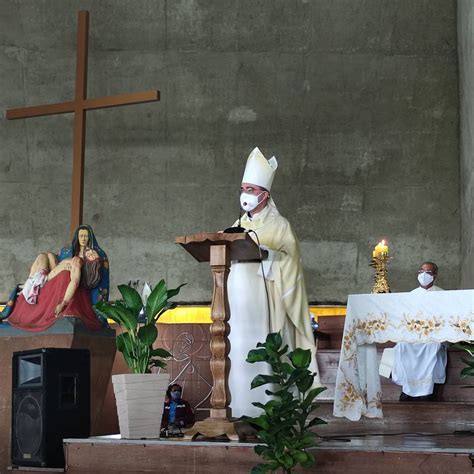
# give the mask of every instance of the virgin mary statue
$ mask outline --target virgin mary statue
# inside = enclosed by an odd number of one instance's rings
[[[13,291],[7,304],[1,315],[0,319],[8,318],[9,324],[20,329],[37,332],[45,330],[62,317],[74,317],[82,320],[85,325],[91,330],[97,330],[103,327],[92,306],[99,301],[108,300],[109,290],[109,268],[107,255],[99,246],[91,227],[86,225],[81,225],[76,229],[71,244],[61,249],[59,253],[42,253],[36,259],[31,268],[29,276],[24,285],[20,285]]]

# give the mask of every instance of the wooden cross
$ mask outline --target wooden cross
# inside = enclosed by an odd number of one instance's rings
[[[77,226],[82,223],[83,215],[84,173],[85,149],[86,121],[86,112],[90,110],[157,101],[160,100],[160,92],[156,90],[118,95],[91,99],[87,99],[87,75],[88,53],[89,11],[78,11],[78,18],[75,98],[73,101],[6,110],[6,118],[11,120],[16,119],[68,113],[74,113],[74,135],[73,158],[71,216],[70,231],[72,235]]]

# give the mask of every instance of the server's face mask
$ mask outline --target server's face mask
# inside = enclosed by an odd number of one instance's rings
[[[430,285],[433,282],[434,278],[431,274],[424,272],[418,274],[418,280],[421,286],[426,286]]]
[[[179,400],[181,396],[181,391],[172,391],[171,394],[172,399],[175,400]]]
[[[240,201],[241,207],[244,211],[249,212],[250,212],[256,208],[260,203],[259,201],[259,197],[265,192],[263,190],[260,194],[256,195],[245,193],[246,192],[241,193],[240,197]]]

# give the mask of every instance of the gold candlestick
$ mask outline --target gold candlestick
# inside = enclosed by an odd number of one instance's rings
[[[383,239],[375,248],[372,254],[372,260],[370,266],[375,269],[374,280],[374,284],[372,289],[372,293],[389,293],[391,292],[389,284],[387,278],[388,273],[387,268],[387,263],[390,258],[388,254],[388,247]]]

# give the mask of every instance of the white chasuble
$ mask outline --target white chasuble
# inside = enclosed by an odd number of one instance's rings
[[[297,347],[312,350],[312,363],[309,369],[317,374],[316,349],[311,324],[299,245],[288,221],[280,215],[272,200],[269,204],[260,212],[251,218],[246,214],[241,221],[241,226],[254,232],[258,235],[258,242],[253,232],[248,233],[262,247],[270,249],[269,260],[264,264],[263,273],[267,276],[264,282],[261,264],[252,262],[232,262],[228,283],[228,290],[230,309],[230,353],[231,367],[229,376],[232,416],[239,417],[243,415],[256,416],[261,413],[261,409],[254,407],[251,402],[265,403],[269,398],[265,394],[266,389],[272,389],[269,385],[250,390],[251,382],[257,374],[270,374],[270,366],[265,363],[250,364],[245,361],[250,350],[255,349],[258,342],[264,342],[270,332],[281,332],[284,341],[292,350]],[[319,375],[316,375],[315,386],[320,386]]]
[[[433,393],[435,383],[445,383],[446,374],[447,354],[445,345],[439,342],[421,343],[407,343],[401,342],[396,345],[394,349],[394,367],[392,371],[392,378],[393,382],[401,386],[404,393],[410,396],[415,397],[429,395]],[[427,290],[420,287],[411,292],[442,291],[439,287],[433,286]]]

